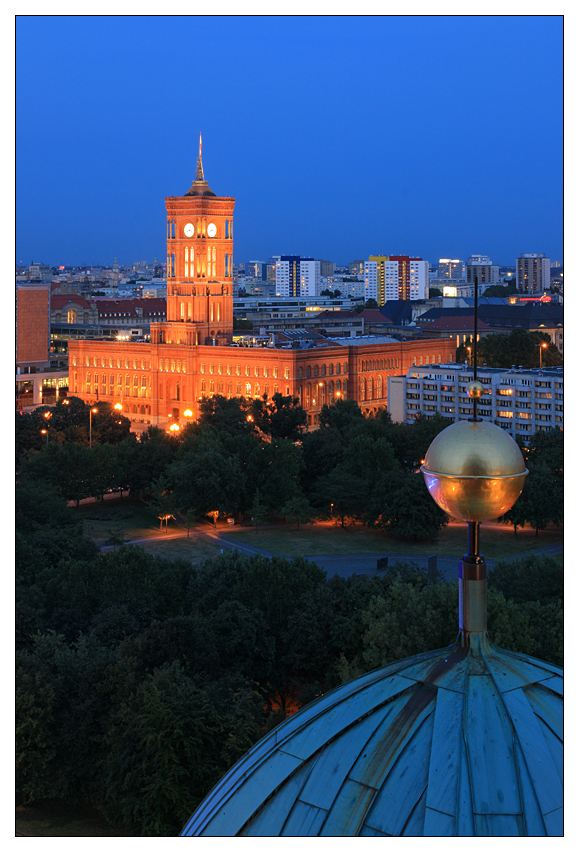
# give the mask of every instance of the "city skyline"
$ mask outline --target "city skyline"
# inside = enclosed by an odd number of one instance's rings
[[[377,254],[407,254],[429,259],[487,254],[500,266],[511,266],[522,252],[540,252],[562,263],[562,16],[352,16],[302,17],[28,16],[17,18],[17,264],[109,265],[115,255],[123,265],[141,258],[164,260],[164,196],[185,194],[194,176],[198,133],[202,131],[204,173],[214,193],[236,196],[235,262],[267,259],[273,253],[329,258],[339,264]]]

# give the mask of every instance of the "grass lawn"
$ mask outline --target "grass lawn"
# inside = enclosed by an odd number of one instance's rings
[[[313,555],[339,555],[372,553],[410,555],[423,555],[460,556],[468,549],[467,525],[452,524],[443,529],[438,538],[416,543],[396,539],[382,532],[364,527],[360,524],[344,527],[326,522],[311,526],[301,526],[299,530],[288,527],[262,527],[257,530],[237,527],[231,531],[233,537],[248,544],[252,544],[287,557]],[[563,537],[563,531],[541,531],[536,538],[534,530],[523,529],[515,536],[512,527],[495,524],[484,524],[480,534],[481,552],[489,559],[501,559],[561,541]]]
[[[110,825],[96,811],[78,809],[58,803],[40,806],[20,806],[16,808],[16,830],[26,835],[41,837],[53,837],[130,836],[122,828]]]
[[[207,542],[206,540],[195,537],[192,532],[191,538],[168,539],[167,541],[157,540],[138,544],[146,551],[155,556],[161,556],[168,559],[173,559],[182,558],[190,560],[193,564],[197,564],[220,554],[220,548]]]
[[[137,499],[117,498],[98,503],[87,503],[72,509],[83,521],[84,532],[100,546],[105,545],[113,533],[123,536],[124,542],[130,542],[136,539],[149,538],[155,540],[162,537],[165,533],[160,531],[160,522],[150,509],[141,501]],[[168,534],[185,529],[170,519],[168,526]]]

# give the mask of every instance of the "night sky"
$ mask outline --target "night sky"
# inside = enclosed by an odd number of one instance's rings
[[[63,265],[127,263],[165,257],[165,196],[184,195],[195,175],[199,131],[203,132],[204,174],[215,194],[235,196],[234,261],[239,262],[292,253],[345,263],[374,254],[412,254],[436,263],[439,257],[466,258],[473,253],[489,255],[495,263],[512,266],[521,252],[541,252],[562,263],[562,16],[235,17],[33,16],[16,19],[17,261]]]

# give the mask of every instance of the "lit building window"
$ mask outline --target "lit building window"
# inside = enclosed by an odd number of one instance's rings
[[[285,368],[285,378],[288,379],[290,378],[290,370],[289,368]]]
[[[274,378],[278,378],[278,368],[276,365],[273,369],[273,376]]]
[[[255,376],[258,377],[259,375],[259,366],[255,366],[254,371]]]
[[[204,374],[205,372],[205,365],[206,364],[202,363],[200,365],[200,370],[201,374]]]

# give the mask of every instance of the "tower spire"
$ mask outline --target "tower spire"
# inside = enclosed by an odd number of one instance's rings
[[[204,181],[204,176],[202,162],[202,137],[200,131],[199,138],[199,153],[197,161],[197,168],[195,180],[198,181]]]

